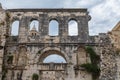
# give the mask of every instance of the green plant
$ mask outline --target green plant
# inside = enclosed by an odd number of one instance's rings
[[[6,38],[10,37],[9,36],[9,32],[8,34],[10,25],[11,19],[10,21],[11,16],[9,12],[6,12],[6,19],[5,17],[6,24],[6,28],[7,26],[6,31]]]
[[[85,68],[87,72],[88,72],[92,73],[90,72],[95,73],[97,74],[100,70],[98,67],[98,66],[95,65],[90,63],[88,63],[84,64],[80,65],[80,66]]]
[[[6,20],[9,20],[11,16],[9,12],[6,12]]]
[[[37,54],[41,54],[41,53],[40,49],[37,53]]]
[[[2,69],[2,80],[5,80],[6,74],[8,71],[6,67],[5,68],[5,64],[3,64]]]
[[[9,55],[11,56],[8,56],[7,62],[10,64],[12,64],[13,59],[13,55]]]
[[[100,56],[96,54],[96,53],[93,49],[93,48],[89,46],[88,45],[85,49],[88,54],[90,55],[91,63],[95,64],[100,61]]]
[[[6,12],[6,18],[5,18],[7,25],[8,28],[10,24],[10,20],[11,16],[9,12]]]
[[[94,80],[95,80],[99,77],[100,73],[100,69],[98,65],[98,64],[100,60],[100,56],[96,54],[96,53],[93,49],[93,48],[89,46],[88,45],[85,49],[87,53],[88,53],[90,57],[91,63],[89,63],[81,64],[80,66],[84,68],[87,72],[92,73],[92,76]]]
[[[35,72],[32,76],[32,80],[38,80],[39,78],[38,74],[36,73]]]
[[[12,36],[12,40],[16,42],[17,41],[17,37],[16,36]]]

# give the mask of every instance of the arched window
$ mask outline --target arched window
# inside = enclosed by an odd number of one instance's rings
[[[17,20],[12,23],[11,32],[11,36],[18,36],[19,28],[19,21]]]
[[[49,24],[49,35],[52,36],[57,36],[59,33],[59,26],[57,21],[55,20],[51,20]]]
[[[74,20],[70,20],[68,24],[68,35],[71,36],[77,36],[78,34],[78,23]]]
[[[44,59],[43,63],[51,63],[49,62],[58,63],[66,63],[66,60],[61,56],[56,54],[52,54],[48,56]]]
[[[39,31],[39,21],[37,20],[33,20],[30,24],[30,30],[35,29],[38,31]]]

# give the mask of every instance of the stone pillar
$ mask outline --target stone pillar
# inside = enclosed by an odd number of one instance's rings
[[[41,35],[42,31],[42,22],[41,17],[37,20],[39,21],[38,32],[39,30],[39,35]],[[41,39],[41,36],[40,37]]]
[[[24,42],[22,43],[27,42],[28,31],[28,27],[27,23],[28,25],[27,17],[24,16],[20,22],[20,25],[19,30],[20,28],[19,33],[19,40],[20,44],[22,42]]]
[[[59,24],[59,33],[61,40],[61,42],[66,42],[67,41],[68,33],[68,26],[67,17],[64,17]]]
[[[89,34],[88,31],[88,19],[87,21],[86,16],[82,17],[80,15],[78,23],[78,32],[79,40],[78,38],[79,41],[84,43],[87,42]]]
[[[47,14],[43,14],[41,15],[42,17],[40,22],[41,26],[41,36],[45,36],[48,35],[49,22],[47,18],[48,18],[48,15]]]

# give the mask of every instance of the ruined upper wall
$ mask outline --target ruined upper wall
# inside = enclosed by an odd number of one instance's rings
[[[52,41],[52,42],[57,43],[84,43],[88,42],[89,38],[88,25],[88,21],[89,21],[91,17],[88,14],[88,13],[87,9],[73,9],[75,8],[71,9],[66,9],[68,8],[64,9],[62,8],[60,9],[11,9],[5,10],[7,11],[5,12],[10,14],[10,21],[11,19],[10,24],[9,34],[10,36],[11,27],[12,23],[16,20],[20,21],[19,30],[19,42],[31,42],[31,40],[28,36],[28,35],[30,28],[30,22],[33,20],[38,20],[39,24],[39,39],[37,36],[37,40],[35,39],[34,39],[35,41],[34,42],[48,43]],[[58,36],[49,36],[48,34],[49,22],[52,20],[56,20],[59,24],[59,32]],[[78,35],[76,36],[69,36],[68,33],[68,22],[71,20],[75,20],[77,22],[78,26]]]

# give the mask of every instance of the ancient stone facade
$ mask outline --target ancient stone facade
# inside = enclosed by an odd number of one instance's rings
[[[106,34],[101,34],[97,36],[89,36],[88,27],[88,22],[91,18],[88,13],[87,9],[12,9],[4,10],[1,6],[0,11],[0,63],[0,78],[3,80],[32,80],[33,74],[37,74],[39,76],[39,80],[92,80],[92,74],[88,72],[80,67],[75,68],[77,67],[76,66],[87,63],[91,63],[89,55],[87,54],[85,50],[85,46],[92,46],[96,53],[101,57],[101,61],[99,65],[101,71],[99,79],[102,80],[119,80],[116,73],[117,71],[116,54],[114,50],[108,35]],[[66,63],[43,63],[43,60],[48,56],[52,54],[57,54],[63,57],[66,61]],[[49,30],[49,22],[52,20],[56,20],[59,24],[59,32],[57,36],[51,36],[48,34]],[[68,33],[68,23],[70,20],[74,20],[77,22],[78,26],[78,35],[76,36],[69,36]],[[19,20],[19,34],[16,36],[11,36],[12,24],[15,20]],[[29,25],[32,20],[38,20],[39,24],[38,31],[34,30],[36,29],[34,27],[31,31]]]

